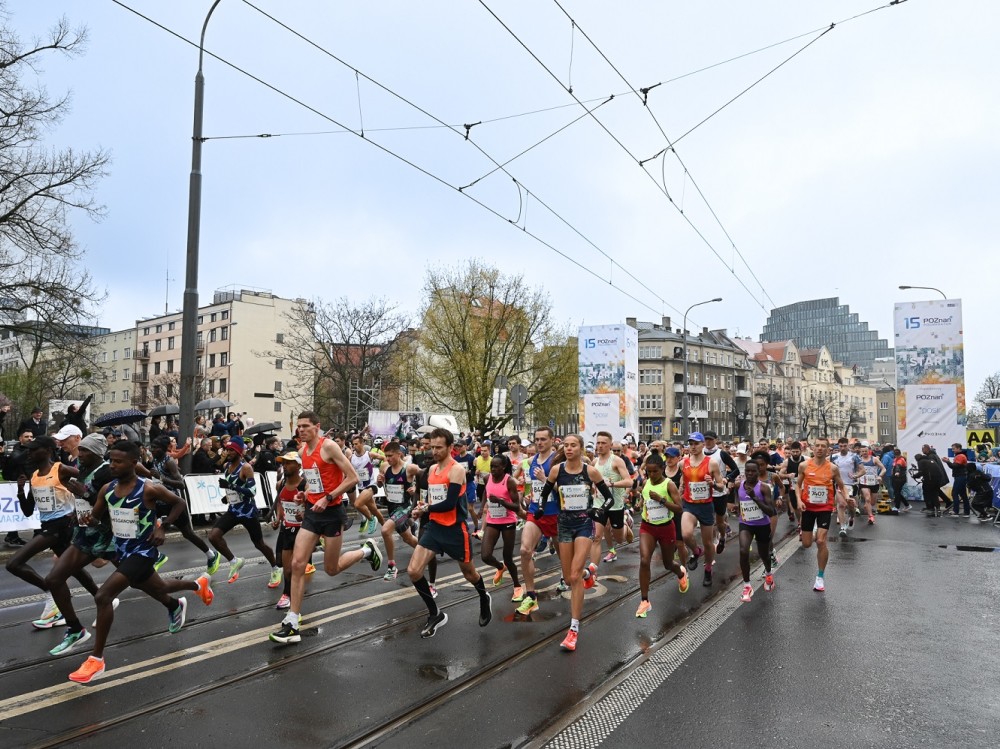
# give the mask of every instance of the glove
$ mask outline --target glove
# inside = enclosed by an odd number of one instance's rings
[[[532,513],[533,519],[538,520],[542,518],[544,514],[544,509],[540,504]]]
[[[229,488],[229,481],[224,477],[219,477],[218,481],[220,488],[227,489]]]
[[[591,507],[587,512],[587,516],[594,521],[603,525],[606,524],[607,518],[607,511],[603,508]]]

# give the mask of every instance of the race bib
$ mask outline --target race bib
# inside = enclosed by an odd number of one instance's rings
[[[433,506],[443,502],[447,499],[447,495],[448,489],[447,485],[441,484],[433,484],[428,486],[428,504]]]
[[[74,501],[77,518],[79,523],[83,526],[85,516],[91,513],[92,507],[86,499],[76,497]]]
[[[545,483],[544,481],[532,480],[531,485],[532,499],[536,502],[541,502],[541,498]]]
[[[672,511],[662,503],[654,499],[646,499],[646,509],[647,519],[652,523],[660,523],[668,521],[672,519],[673,515]]]
[[[109,507],[112,527],[114,535],[118,538],[125,539],[134,539],[138,538],[138,517],[136,511],[131,508],[127,508]]]
[[[37,510],[41,513],[50,513],[55,511],[56,505],[55,491],[53,487],[47,486],[42,487],[32,487],[32,492],[36,505]]]
[[[291,524],[300,524],[302,519],[302,506],[301,506],[294,502],[282,500],[281,504],[284,514],[285,522]]]
[[[561,509],[565,511],[586,511],[589,507],[590,492],[588,486],[581,484],[576,485],[566,485],[560,487]]]
[[[764,519],[764,514],[760,507],[753,500],[740,500],[740,511],[743,521],[759,521]]]
[[[690,502],[708,502],[711,498],[711,493],[709,484],[706,482],[690,482],[689,486]]]
[[[488,514],[491,519],[502,519],[507,517],[509,511],[503,506],[491,501],[488,504]]]
[[[818,486],[809,486],[808,491],[807,500],[809,504],[821,505],[829,503],[829,492],[826,487]]]
[[[226,500],[228,504],[233,505],[240,504],[243,500],[239,493],[232,489],[225,489]]]
[[[315,468],[304,468],[303,472],[306,482],[308,494],[318,494],[325,493],[325,491],[319,469]]]
[[[876,486],[879,482],[875,467],[871,467],[865,466],[866,473],[861,478],[862,485],[869,486]]]
[[[362,485],[367,484],[370,478],[370,471],[366,468],[362,468],[357,470],[359,481]]]
[[[386,484],[384,487],[386,499],[387,503],[391,504],[400,505],[405,503],[405,489],[403,485],[399,484]]]
[[[485,485],[486,481],[486,477],[481,474],[477,474],[476,479],[476,483],[480,485]]]

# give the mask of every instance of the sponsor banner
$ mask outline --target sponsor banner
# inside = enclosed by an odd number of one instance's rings
[[[952,444],[964,442],[966,435],[964,426],[958,423],[956,395],[956,385],[910,385],[905,388],[906,407],[908,415],[906,428],[898,431],[898,440],[900,448],[911,463],[924,444],[932,446],[939,455],[947,455]]]
[[[216,513],[220,514],[227,511],[227,505],[225,492],[219,485],[219,474],[189,474],[184,477],[185,486],[188,497],[190,511],[192,515]],[[266,508],[263,492],[257,491],[255,498],[257,508]]]
[[[584,404],[583,416],[586,427],[586,435],[588,440],[593,440],[598,431],[607,431],[617,435],[620,428],[620,396],[614,392],[604,394],[587,394],[583,396]]]
[[[17,495],[17,482],[0,482],[0,532],[4,532],[40,529],[40,523],[39,513],[35,512],[31,517],[25,517],[22,513]]]
[[[578,359],[580,432],[591,440],[597,431],[609,431],[617,441],[630,433],[634,436],[638,431],[638,330],[626,325],[582,326],[578,332]],[[615,396],[617,400],[617,418],[595,405],[593,414],[588,413],[588,403],[598,403],[588,400],[588,396]],[[600,426],[595,425],[594,419],[599,419]]]
[[[418,412],[379,411],[373,410],[368,413],[368,424],[370,433],[374,436],[380,436],[384,438],[395,438],[401,440],[409,439],[417,434],[417,429],[425,425],[426,414]]]

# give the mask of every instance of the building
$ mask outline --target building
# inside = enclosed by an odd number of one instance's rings
[[[93,339],[96,349],[94,356],[98,373],[95,379],[94,397],[90,405],[89,416],[92,421],[102,415],[116,410],[135,407],[132,401],[135,390],[134,374],[135,362],[132,355],[136,344],[136,328],[129,328],[124,330],[106,333]]]
[[[876,359],[893,356],[886,339],[879,338],[877,330],[869,330],[868,323],[859,320],[857,313],[851,313],[849,306],[840,304],[838,297],[823,299],[806,301],[772,309],[760,338],[761,342],[792,340],[799,349],[816,349],[825,346],[836,361],[849,367],[858,367],[860,372],[867,373],[873,366]]]

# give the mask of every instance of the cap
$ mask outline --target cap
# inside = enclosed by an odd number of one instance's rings
[[[694,432],[689,435],[688,442],[704,442],[706,437],[700,432]]]
[[[242,456],[244,454],[246,447],[242,437],[237,436],[230,439],[226,446],[226,449],[234,450]]]
[[[32,409],[31,414],[39,413],[37,414],[39,414],[43,413],[41,408],[40,408],[36,406]]]
[[[379,445],[383,444],[384,441],[382,437],[375,437],[374,439],[374,443],[375,445]]]
[[[54,440],[61,441],[73,436],[82,437],[83,434],[79,427],[72,424],[64,424],[53,436]]]
[[[707,439],[711,439],[715,440],[718,439],[718,435],[715,431],[711,430],[706,430],[704,433],[704,437]]]
[[[482,444],[487,445],[493,444],[491,443],[493,442],[489,439],[484,439],[486,440],[483,440]]]
[[[742,442],[738,444],[736,450],[736,454],[747,455],[748,451],[748,443]]]
[[[680,457],[681,453],[679,449],[672,446],[665,449],[665,455],[672,457]]]
[[[302,463],[301,457],[297,451],[290,451],[276,458],[276,462],[295,462],[301,465]]]
[[[79,445],[79,449],[83,449],[99,456],[104,456],[107,451],[107,442],[104,436],[100,434],[94,433],[86,436],[82,439]]]
[[[531,445],[532,444],[529,440],[525,439],[521,439],[520,444],[523,447],[527,447]]]
[[[53,451],[57,448],[56,442],[52,437],[43,435],[37,437],[31,441],[25,446],[27,450],[42,449]]]

